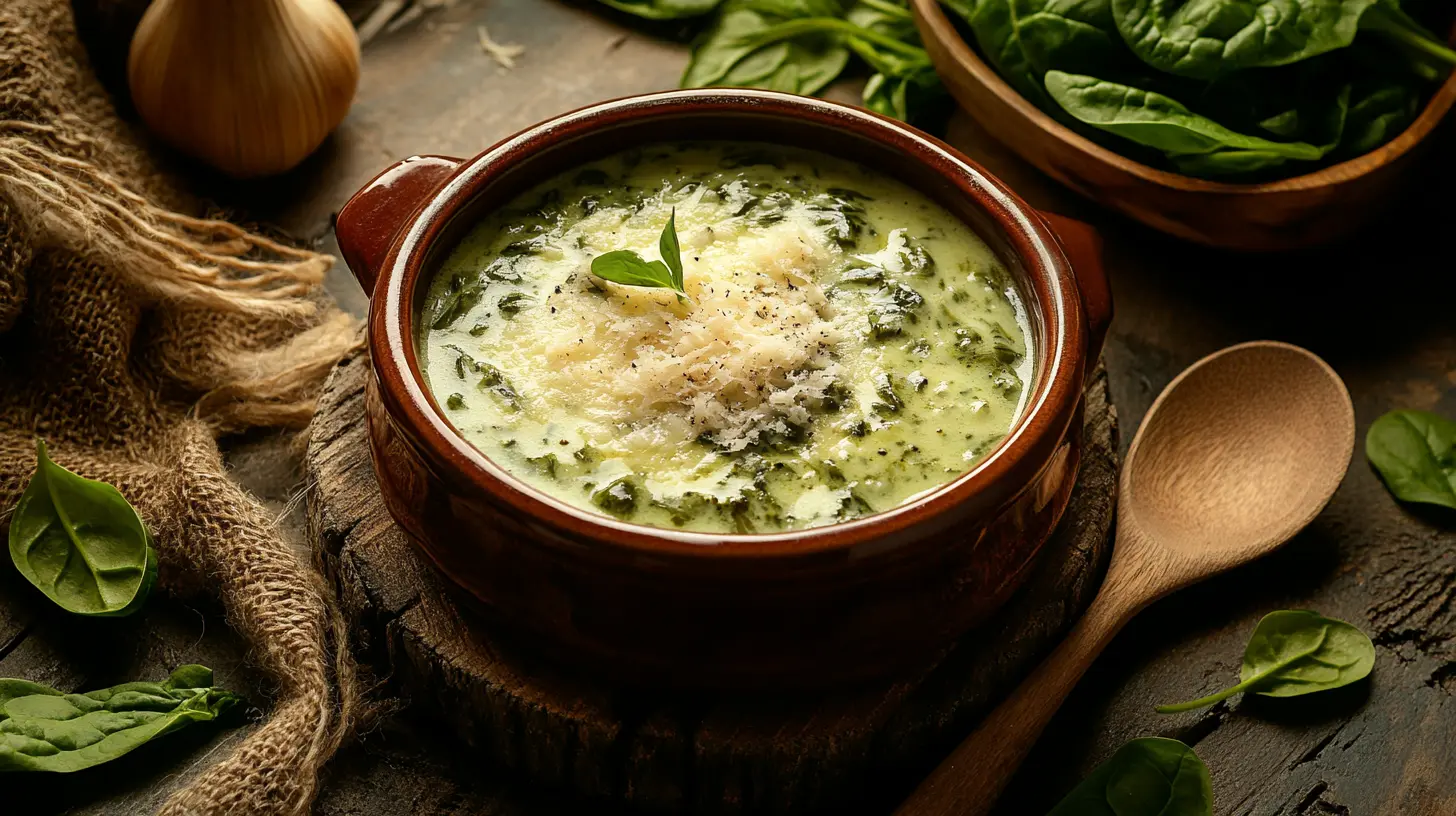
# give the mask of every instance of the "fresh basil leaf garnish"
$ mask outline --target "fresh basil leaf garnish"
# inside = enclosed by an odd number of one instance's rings
[[[157,560],[150,536],[139,515],[114,486],[79,476],[50,460],[44,441],[37,439],[37,470],[10,518],[9,549],[13,563],[26,579],[60,607],[72,613],[91,616],[127,616],[141,607],[156,581]]]
[[[637,252],[630,250],[618,250],[595,257],[591,263],[591,274],[608,281],[625,285],[653,288],[668,288],[676,292],[680,300],[686,300],[680,249],[675,227],[675,208],[659,239],[659,248],[664,260],[647,262]]]
[[[670,214],[669,222],[661,234],[659,241],[659,250],[663,261],[669,269],[671,273],[672,288],[679,292],[684,292],[683,266],[681,259],[681,252],[675,227],[675,207]]]

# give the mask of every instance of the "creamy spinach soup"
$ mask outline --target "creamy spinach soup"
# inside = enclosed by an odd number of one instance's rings
[[[1000,441],[1016,419],[1031,371],[1026,315],[1007,271],[967,226],[911,188],[866,168],[813,153],[768,146],[695,142],[633,150],[575,169],[532,189],[473,228],[441,266],[424,302],[420,345],[429,385],[450,421],[467,440],[521,480],[569,504],[642,524],[711,532],[769,532],[827,524],[893,508],[964,473]],[[683,297],[671,288],[618,284],[592,273],[595,257],[631,249],[649,264],[672,252],[664,232],[678,239]]]

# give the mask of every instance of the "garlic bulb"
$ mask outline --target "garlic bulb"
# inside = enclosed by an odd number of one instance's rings
[[[288,171],[313,152],[346,115],[358,84],[360,51],[353,25],[334,0],[154,0],[142,19],[131,44],[128,71],[130,88],[136,109],[152,131],[173,146],[235,177],[263,176]]]

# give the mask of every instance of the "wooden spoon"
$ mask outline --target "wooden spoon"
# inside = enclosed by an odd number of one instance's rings
[[[1116,540],[1107,576],[1095,600],[1061,645],[920,786],[896,812],[896,816],[980,816],[987,813],[1062,702],[1100,652],[1137,612],[1165,595],[1272,551],[1310,523],[1328,502],[1347,470],[1354,446],[1354,414],[1349,394],[1337,374],[1313,353],[1284,343],[1256,342],[1226,348],[1198,362],[1174,379],[1152,405],[1130,448],[1121,477]]]

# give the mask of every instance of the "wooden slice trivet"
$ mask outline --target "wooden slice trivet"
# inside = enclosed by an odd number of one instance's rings
[[[534,781],[596,798],[624,801],[649,812],[697,815],[881,812],[961,738],[984,713],[1034,666],[1089,603],[1105,569],[1115,505],[1118,430],[1104,372],[1099,371],[1087,393],[1085,458],[1068,512],[1024,589],[993,620],[965,637],[937,662],[875,687],[813,695],[776,697],[676,696],[613,689],[550,665],[459,611],[436,576],[385,512],[369,459],[363,405],[367,359],[361,354],[339,363],[320,400],[307,453],[309,522],[315,547],[341,596],[362,659],[402,694],[479,753]]]

